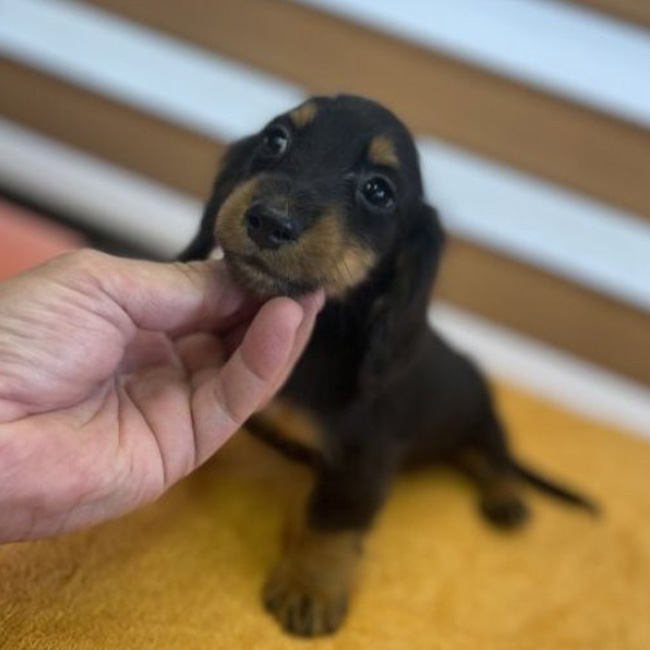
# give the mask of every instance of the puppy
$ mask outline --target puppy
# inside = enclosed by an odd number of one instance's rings
[[[513,459],[485,381],[473,363],[450,347],[427,324],[427,312],[445,238],[436,211],[425,202],[416,148],[407,128],[388,110],[368,99],[344,95],[314,98],[270,122],[261,132],[235,143],[225,155],[197,235],[181,258],[187,260],[207,258],[219,245],[234,277],[257,297],[296,296],[322,287],[328,296],[308,348],[282,392],[267,409],[249,421],[248,429],[289,455],[314,466],[314,488],[286,535],[284,553],[264,586],[264,605],[287,631],[304,637],[331,633],[338,629],[345,617],[364,538],[399,468],[415,463],[441,461],[452,463],[470,476],[478,487],[480,511],[490,523],[503,528],[519,527],[530,514],[519,490],[523,481],[594,511],[591,502],[551,483]]]

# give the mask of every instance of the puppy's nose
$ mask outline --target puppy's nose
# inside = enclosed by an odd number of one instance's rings
[[[249,237],[262,249],[276,249],[285,244],[295,241],[299,234],[298,229],[294,221],[279,211],[262,203],[254,203],[249,209],[245,216],[246,226]]]

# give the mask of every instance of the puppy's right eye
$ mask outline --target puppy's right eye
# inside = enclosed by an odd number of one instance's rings
[[[367,203],[376,208],[383,209],[391,207],[395,201],[395,196],[390,184],[385,179],[380,176],[373,176],[365,181],[361,188],[361,192]]]
[[[280,158],[288,151],[290,139],[288,133],[282,126],[273,126],[263,134],[261,146],[261,154],[267,158]]]

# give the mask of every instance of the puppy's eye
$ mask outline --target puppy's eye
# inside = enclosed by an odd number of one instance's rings
[[[289,134],[282,126],[273,126],[266,131],[262,137],[261,150],[262,155],[268,158],[280,158],[287,152],[289,145]]]
[[[388,208],[395,202],[395,195],[391,186],[387,180],[379,176],[375,176],[366,180],[362,186],[361,191],[364,198],[369,204],[377,208]]]

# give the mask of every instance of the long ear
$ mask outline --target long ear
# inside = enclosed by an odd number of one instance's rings
[[[204,208],[203,214],[199,229],[192,241],[179,256],[179,261],[188,261],[204,259],[211,253],[216,244],[214,235],[216,216],[222,204],[238,183],[242,180],[246,170],[246,163],[255,144],[256,136],[251,136],[236,142],[227,150],[222,159],[219,171],[213,184],[210,196]]]
[[[367,342],[359,378],[361,390],[366,394],[373,394],[378,387],[384,386],[408,367],[415,357],[420,338],[425,335],[427,328],[427,315],[432,289],[444,244],[444,235],[436,210],[423,203],[411,222],[409,230],[402,240],[389,269],[389,279],[383,292],[377,300],[370,321]]]

